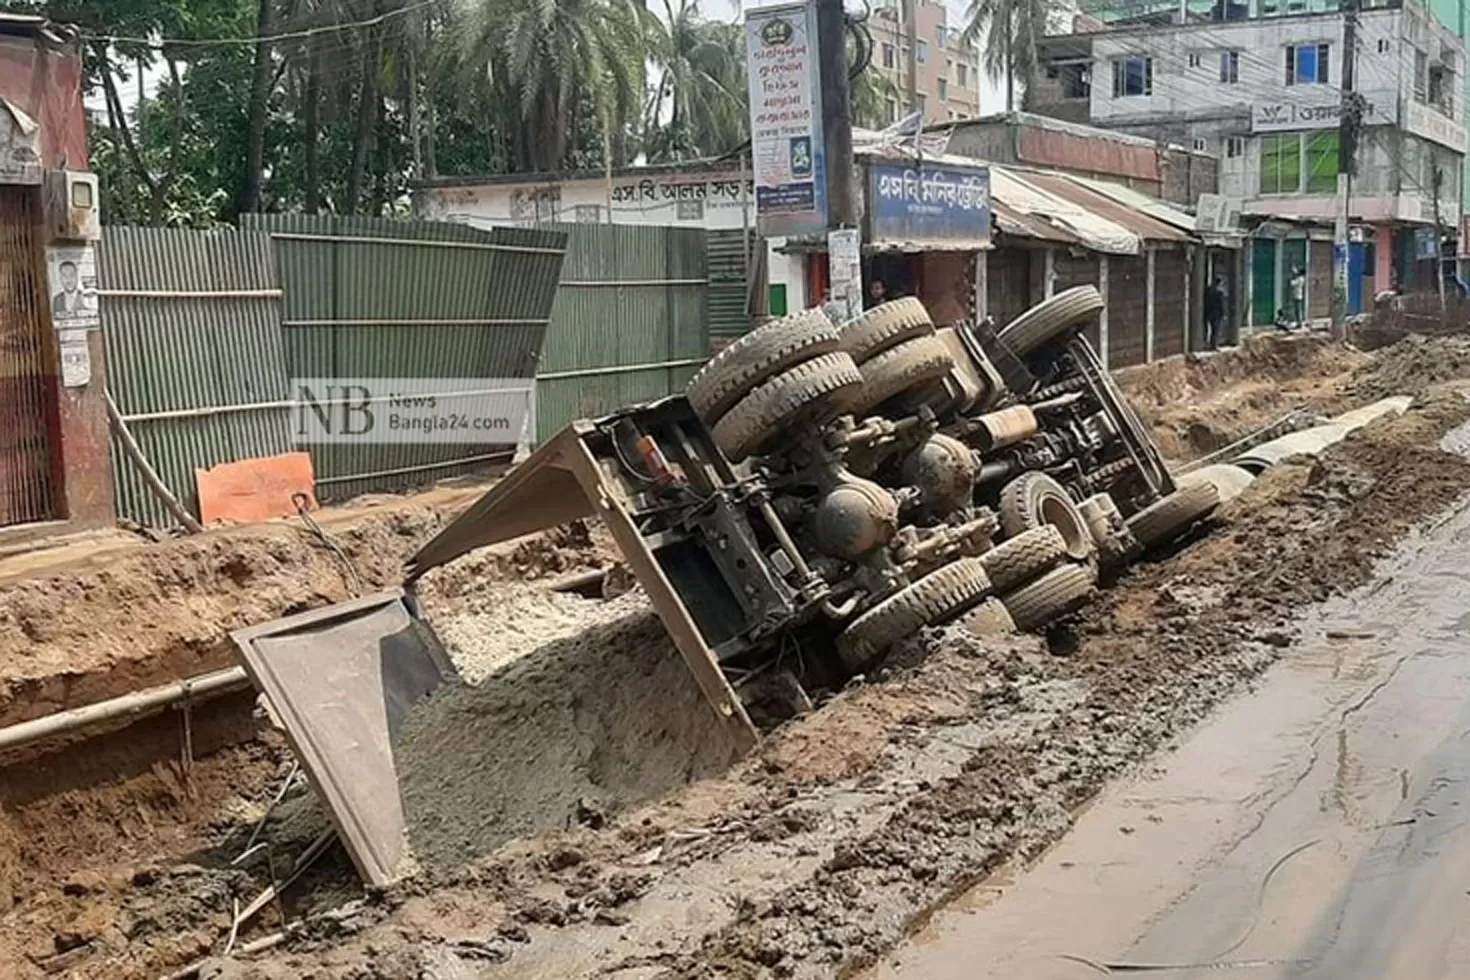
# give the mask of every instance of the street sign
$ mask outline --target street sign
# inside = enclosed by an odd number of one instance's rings
[[[746,14],[746,41],[752,157],[758,227],[763,236],[781,236],[821,232],[827,229],[828,215],[824,138],[815,3],[756,8]]]

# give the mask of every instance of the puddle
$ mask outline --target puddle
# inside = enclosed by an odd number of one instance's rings
[[[1222,971],[1258,978],[1333,980],[1418,980],[1470,976],[1470,930],[1463,927],[1470,884],[1470,585],[1470,509],[1462,509],[1401,547],[1374,585],[1327,603],[1301,621],[1303,643],[1267,673],[1255,691],[1235,699],[1147,773],[1107,791],[1054,849],[1023,875],[990,878],[934,916],[926,928],[866,978],[1071,980],[1144,967],[1171,977],[1219,977]],[[1446,435],[1444,448],[1470,456],[1469,424]]]

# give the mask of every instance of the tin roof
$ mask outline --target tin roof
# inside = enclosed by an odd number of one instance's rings
[[[1096,251],[1113,254],[1138,254],[1141,250],[1141,236],[1123,223],[1098,213],[1097,209],[1077,201],[1070,195],[1059,192],[1036,178],[1062,176],[1031,171],[1020,171],[1007,167],[991,166],[992,208],[998,204],[1020,220],[1010,233],[1056,241],[1059,234],[1066,236],[1063,240]]]
[[[1023,174],[1025,180],[1092,213],[1126,229],[1140,241],[1185,243],[1193,239],[1189,233],[1156,218],[1142,210],[1124,203],[1094,189],[1066,174],[1029,171]]]

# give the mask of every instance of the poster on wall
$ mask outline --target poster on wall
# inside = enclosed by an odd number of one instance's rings
[[[100,325],[98,304],[95,248],[90,245],[50,246],[46,252],[48,292],[53,326],[56,330],[97,329]]]
[[[781,236],[825,231],[828,211],[815,7],[814,3],[758,8],[746,13],[746,40],[752,157],[758,226],[764,236]]]
[[[62,385],[69,388],[86,386],[91,381],[91,368],[88,331],[84,329],[68,329],[59,333]]]

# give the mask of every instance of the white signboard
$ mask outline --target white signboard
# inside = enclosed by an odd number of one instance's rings
[[[808,3],[749,10],[746,21],[746,39],[751,141],[758,224],[762,235],[775,236],[820,232],[826,229],[828,212],[815,4]]]
[[[850,319],[861,313],[863,304],[860,253],[860,232],[855,229],[832,230],[828,235],[828,251],[831,287],[829,296],[841,318],[838,323]]]
[[[97,329],[100,324],[98,305],[95,250],[91,245],[49,246],[46,251],[48,292],[53,327],[58,330],[79,329]]]
[[[1291,99],[1258,101],[1252,104],[1252,132],[1296,131],[1338,128],[1341,116],[1341,93],[1333,88],[1324,93],[1308,95]],[[1392,92],[1363,92],[1366,102],[1363,125],[1388,125],[1398,122],[1397,99]]]
[[[1444,146],[1458,153],[1466,152],[1466,129],[1459,122],[1444,115],[1433,107],[1410,100],[1405,104],[1405,130],[1424,139]]]
[[[91,368],[88,331],[84,329],[68,330],[61,331],[59,339],[62,385],[70,388],[87,386],[91,379]]]

